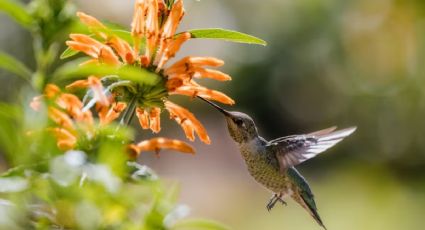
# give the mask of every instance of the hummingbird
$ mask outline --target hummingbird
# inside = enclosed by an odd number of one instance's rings
[[[228,111],[209,101],[203,98],[199,97],[219,111],[225,116],[229,133],[231,137],[236,143],[245,162],[250,175],[260,184],[273,193],[266,207],[269,212],[277,202],[287,205],[284,199],[290,197],[294,200],[311,215],[320,226],[326,229],[325,225],[319,215],[313,194],[307,181],[297,170],[295,166],[307,160],[312,158],[330,148],[354,132],[357,127],[352,127],[340,130],[336,130],[336,126],[306,134],[285,136],[269,141],[259,136],[257,128],[252,118],[245,113],[233,111]]]

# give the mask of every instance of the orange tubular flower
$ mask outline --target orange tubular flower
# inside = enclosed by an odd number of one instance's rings
[[[116,66],[121,64],[118,58],[115,54],[111,47],[108,46],[101,43],[87,35],[81,34],[71,34],[70,37],[73,41],[66,41],[66,45],[70,47],[71,49],[82,52],[93,58],[97,60],[98,63],[104,63],[110,65]]]
[[[158,154],[159,150],[164,149],[170,149],[178,151],[185,153],[194,154],[194,152],[193,148],[189,145],[183,142],[178,140],[174,140],[163,138],[154,138],[152,139],[143,141],[137,144],[133,144],[129,146],[130,149],[136,156],[140,154],[140,152],[147,151],[154,151]]]
[[[160,117],[161,109],[156,107],[152,107],[149,111],[139,108],[136,109],[136,116],[138,117],[139,121],[140,124],[143,129],[151,129],[153,133],[158,133],[160,130]]]
[[[51,84],[47,84],[44,90],[44,95],[34,97],[31,102],[30,105],[31,108],[35,111],[39,111],[43,98],[46,97],[47,99],[51,99],[58,95],[60,92],[60,88],[55,85]]]
[[[176,89],[169,94],[176,94],[185,95],[191,97],[199,96],[204,98],[207,99],[215,100],[225,104],[230,104],[230,105],[234,104],[234,101],[223,93],[213,90],[208,89],[204,87],[198,86],[193,86],[187,85],[189,86],[183,86]]]
[[[136,116],[138,117],[139,121],[140,124],[143,129],[149,129],[149,115],[147,111],[143,109],[139,108],[137,108],[136,111]]]
[[[103,86],[101,82],[98,78],[94,76],[91,76],[87,78],[89,79],[83,80],[78,80],[66,86],[67,91],[68,90],[73,90],[79,88],[89,88],[91,89],[93,93],[93,97],[95,101],[103,106],[109,106],[110,102],[110,101],[105,94]]]
[[[205,129],[192,113],[185,109],[172,103],[168,99],[168,95],[183,95],[191,97],[197,96],[231,105],[235,102],[223,93],[199,85],[195,80],[205,78],[221,81],[227,81],[232,80],[230,76],[217,70],[206,68],[223,66],[223,61],[213,57],[186,57],[166,67],[167,62],[174,57],[182,45],[193,36],[188,32],[175,33],[185,13],[183,0],[176,0],[171,4],[167,4],[162,0],[135,0],[134,11],[131,26],[132,45],[108,28],[95,18],[81,12],[77,13],[82,23],[86,25],[97,36],[90,36],[82,34],[70,34],[70,40],[65,43],[72,49],[84,53],[93,58],[87,63],[104,64],[120,67],[131,64],[155,73],[164,79],[166,93],[152,101],[159,102],[163,101],[164,105],[158,105],[142,102],[147,99],[138,93],[130,96],[117,98],[117,94],[111,88],[111,94],[117,102],[128,104],[130,98],[135,98],[138,104],[135,112],[143,129],[150,129],[155,133],[160,132],[160,115],[162,106],[170,113],[171,117],[180,124],[188,138],[193,141],[195,131],[202,142],[209,144],[210,140]],[[78,81],[68,87],[70,88],[81,85],[92,87],[93,92],[100,92],[100,87],[93,89],[93,83],[86,81]],[[111,110],[109,109],[101,112],[103,121],[110,121],[106,117]],[[124,108],[122,104],[116,112],[108,118],[115,118]],[[134,92],[134,90],[124,90],[124,92]],[[99,103],[105,99],[98,97]],[[137,83],[131,83],[138,86],[131,89],[139,88]],[[133,106],[127,105],[128,110]],[[144,40],[146,45],[141,45]]]
[[[32,108],[37,111],[39,107],[38,103],[44,98],[55,103],[49,105],[47,110],[48,116],[56,125],[56,127],[48,128],[48,131],[52,132],[56,137],[58,147],[63,150],[67,150],[75,148],[78,142],[79,138],[82,138],[82,135],[89,139],[94,136],[94,123],[92,114],[90,110],[85,110],[82,102],[75,95],[67,93],[63,93],[56,85],[48,84],[43,95],[41,96],[35,97],[31,103]],[[121,103],[114,103],[109,109],[109,105],[103,105],[99,103],[101,110],[106,112],[100,112],[99,115],[101,125],[106,124],[117,118],[120,112],[125,108],[125,104]],[[87,85],[92,85],[93,84],[90,80]],[[94,80],[96,86],[98,80]],[[85,85],[80,81],[81,85]]]
[[[70,133],[67,129],[59,128],[51,128],[47,130],[51,131],[56,137],[57,139],[57,145],[60,149],[65,150],[73,149],[77,143],[77,138],[74,134]]]
[[[99,21],[95,18],[82,12],[77,12],[77,16],[79,17],[81,22],[86,25],[95,32],[97,32],[102,29],[106,29],[106,27]],[[106,35],[103,33],[98,34],[103,36],[100,36],[106,38]]]
[[[102,105],[98,112],[100,123],[101,125],[105,125],[110,123],[116,119],[120,116],[121,112],[123,112],[126,107],[126,104],[121,102],[117,102],[119,103],[114,103],[110,108],[103,106]]]
[[[169,112],[172,118],[181,125],[184,130],[186,135],[189,139],[193,141],[194,139],[194,134],[192,133],[196,132],[199,136],[200,140],[207,144],[210,144],[210,140],[208,135],[205,129],[202,124],[198,121],[192,113],[185,109],[169,101],[166,101],[165,104],[166,108]]]
[[[48,110],[49,118],[55,122],[57,124],[62,127],[71,132],[75,131],[75,128],[72,119],[64,112],[63,112],[56,108],[52,107],[51,106]]]
[[[160,117],[161,109],[156,107],[154,108],[152,108],[149,115],[150,121],[150,128],[154,133],[158,133],[160,130]]]

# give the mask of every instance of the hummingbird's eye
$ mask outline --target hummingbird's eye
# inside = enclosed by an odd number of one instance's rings
[[[241,119],[234,119],[234,121],[238,126],[242,126],[243,124],[243,120]]]

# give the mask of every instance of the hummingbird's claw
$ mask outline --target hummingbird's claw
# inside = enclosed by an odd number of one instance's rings
[[[274,206],[276,202],[271,203],[273,202],[269,202],[266,207],[269,212],[271,211],[271,210]]]
[[[270,200],[266,207],[269,212],[270,212],[270,210],[274,207],[277,202],[278,201],[285,205],[286,207],[287,205],[287,203],[282,199],[282,195],[281,194],[277,195],[279,194],[274,194]]]
[[[287,206],[287,203],[280,197],[278,197],[278,201],[282,203],[283,205]]]

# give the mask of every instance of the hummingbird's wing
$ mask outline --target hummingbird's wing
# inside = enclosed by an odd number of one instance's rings
[[[274,152],[279,163],[280,170],[283,174],[286,170],[291,167],[297,165],[309,159],[314,157],[320,153],[330,148],[351,134],[356,130],[356,127],[353,127],[341,130],[334,131],[336,127],[326,129],[308,134],[300,135],[294,135],[280,138],[273,140],[268,143],[267,148],[271,148],[272,152]]]

